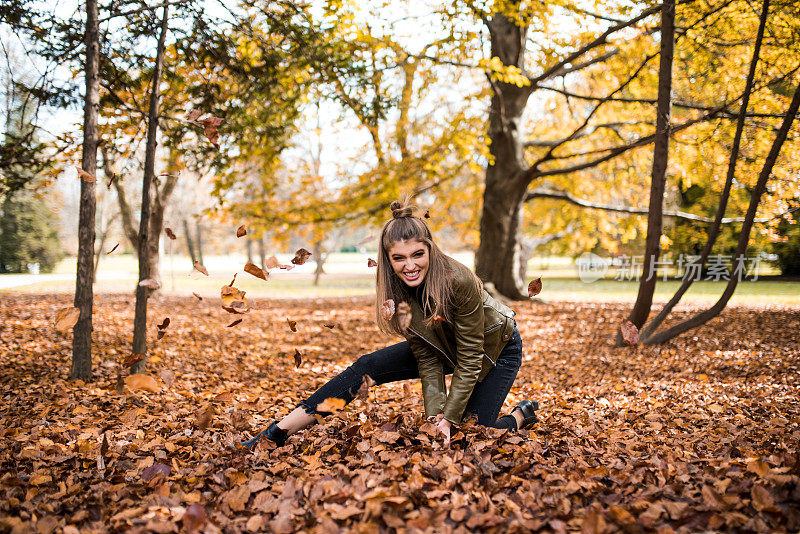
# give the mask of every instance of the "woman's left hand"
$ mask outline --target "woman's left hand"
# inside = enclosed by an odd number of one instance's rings
[[[451,430],[451,424],[449,420],[443,418],[438,421],[436,428],[440,434],[442,434],[444,438],[444,446],[448,448],[450,444]]]

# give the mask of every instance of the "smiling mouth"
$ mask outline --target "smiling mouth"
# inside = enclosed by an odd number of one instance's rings
[[[411,281],[416,280],[419,276],[421,272],[421,270],[417,269],[419,270],[408,272],[403,272],[403,275],[406,279]]]

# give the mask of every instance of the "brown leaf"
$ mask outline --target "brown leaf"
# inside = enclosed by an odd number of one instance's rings
[[[149,481],[159,474],[163,474],[165,477],[169,477],[171,470],[171,466],[161,463],[155,463],[152,465],[142,470],[141,475],[141,479],[145,482]]]
[[[197,293],[195,292],[193,292],[192,295],[196,297],[198,300],[202,301],[203,299],[203,297]]]
[[[427,209],[424,214],[423,217],[426,219],[430,219],[431,217],[430,213],[430,209]]]
[[[203,274],[207,276],[209,276],[208,270],[201,264],[198,261],[194,261],[193,266],[194,268]]]
[[[175,377],[174,373],[171,371],[162,369],[159,373],[160,377],[166,386],[169,387],[174,383]]]
[[[204,430],[208,428],[211,424],[213,420],[213,416],[215,415],[215,410],[213,406],[209,406],[205,409],[202,409],[196,412],[196,416],[195,421],[196,425],[199,429]]]
[[[290,329],[293,332],[297,332],[297,322],[288,318],[286,319]]]
[[[300,366],[302,362],[302,355],[298,349],[295,349],[294,357],[295,365],[296,368]]]
[[[115,392],[120,395],[124,394],[124,381],[121,373],[119,372],[118,372],[116,384],[115,388]]]
[[[188,112],[186,116],[186,120],[189,121],[193,122],[197,120],[202,114],[202,110],[199,108],[195,108]]]
[[[279,267],[280,263],[276,256],[272,255],[265,260],[265,267],[268,269],[273,269]]]
[[[401,330],[405,330],[411,325],[412,315],[410,305],[406,302],[402,302],[397,306],[397,310],[396,312],[398,325]]]
[[[256,277],[266,281],[269,275],[269,273],[251,262],[249,262],[244,266],[244,271]]]
[[[582,525],[582,534],[602,534],[607,526],[601,511],[593,508],[587,512]]]
[[[103,432],[103,439],[100,450],[100,456],[102,457],[106,457],[109,447],[109,445],[107,437],[106,432]]]
[[[153,377],[149,375],[140,373],[141,374],[135,374],[125,377],[124,381],[127,387],[131,390],[140,390],[154,393],[158,393],[160,389],[159,385]]]
[[[107,252],[106,255],[110,254],[116,250],[119,246],[119,243],[117,243],[114,247]]]
[[[146,354],[142,353],[134,353],[125,356],[122,363],[122,367],[128,368],[143,360]]]
[[[392,299],[388,299],[382,303],[381,308],[381,313],[383,318],[388,321],[392,318],[395,313],[395,303]]]
[[[224,285],[221,289],[222,308],[230,313],[247,313],[247,301],[245,296],[245,292],[229,285]]]
[[[165,317],[162,322],[162,323],[156,326],[160,330],[164,330],[169,326],[170,322],[171,322],[169,317]]]
[[[198,121],[196,121],[204,127],[204,134],[215,148],[219,148],[218,140],[219,138],[219,134],[217,128],[224,120],[223,118],[215,117],[208,117]]]
[[[157,340],[159,340],[161,339],[165,336],[166,332],[165,330],[158,330],[157,333]]]
[[[336,324],[334,323],[323,323],[323,326],[326,328],[332,329],[335,328]]]
[[[157,280],[152,278],[148,278],[143,280],[139,282],[138,286],[144,287],[155,290],[157,290],[162,286]]]
[[[371,258],[368,258],[367,266],[370,268],[372,267],[376,267],[377,266],[377,262]]]
[[[312,254],[312,253],[307,250],[303,248],[301,248],[296,251],[295,256],[291,261],[292,264],[297,265],[303,265],[308,259]]]
[[[177,238],[175,234],[171,228],[167,227],[166,227],[164,231],[168,238],[169,238],[172,240],[176,240]]]
[[[629,320],[626,320],[621,324],[620,329],[622,336],[624,342],[630,346],[635,346],[639,341],[639,332],[637,327]]]
[[[96,178],[91,174],[86,171],[80,167],[75,165],[75,169],[76,168],[78,173],[78,177],[82,180],[86,182],[92,183],[96,182]]]
[[[345,405],[345,399],[335,398],[331,397],[324,400],[317,406],[317,412],[329,412],[334,413],[339,411],[343,409]]]
[[[538,279],[531,280],[528,286],[528,293],[529,297],[533,297],[537,295],[541,292],[542,288],[542,282],[541,277],[537,278]]]
[[[58,331],[64,332],[70,330],[77,322],[80,316],[80,309],[76,307],[70,307],[62,309],[56,311],[54,318],[54,328]]]
[[[247,231],[245,225],[242,225],[237,228],[236,234],[237,238],[241,238],[247,234]]]
[[[186,510],[181,519],[184,530],[189,534],[193,534],[201,529],[205,526],[207,519],[206,509],[201,505],[197,503],[192,503]]]
[[[755,484],[751,489],[751,497],[753,505],[758,511],[776,512],[778,509],[775,505],[773,495],[765,488],[759,484]]]
[[[229,328],[233,327],[241,323],[243,320],[242,318],[238,318],[226,326]]]

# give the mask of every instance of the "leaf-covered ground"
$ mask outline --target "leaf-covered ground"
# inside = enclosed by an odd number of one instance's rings
[[[734,307],[706,326],[662,347],[613,348],[609,341],[629,307],[619,304],[517,304],[518,321],[525,348],[524,364],[505,408],[525,397],[539,399],[541,421],[533,430],[513,433],[464,424],[448,451],[422,427],[419,383],[378,386],[339,414],[292,438],[280,449],[261,448],[251,455],[233,445],[282,414],[358,356],[392,342],[376,330],[368,300],[260,301],[238,326],[227,327],[236,317],[221,310],[218,299],[154,298],[150,300],[150,371],[159,392],[132,390],[119,381],[122,360],[129,355],[134,297],[98,295],[95,308],[95,380],[89,383],[67,381],[72,336],[53,330],[54,311],[72,305],[67,296],[0,296],[0,530],[15,532],[203,531],[207,532],[296,531],[546,531],[623,532],[718,531],[797,532],[800,525],[800,310]],[[172,319],[161,341],[156,326],[166,317]],[[295,369],[295,348],[305,361]],[[287,318],[297,322],[297,332],[291,332]]]

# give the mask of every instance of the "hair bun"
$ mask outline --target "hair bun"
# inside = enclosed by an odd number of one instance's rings
[[[392,211],[392,215],[394,219],[409,217],[413,215],[413,207],[405,205],[399,201],[393,201],[390,206],[390,208]]]

